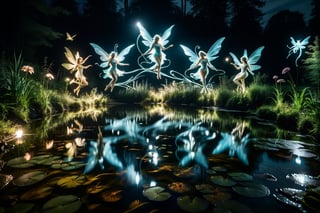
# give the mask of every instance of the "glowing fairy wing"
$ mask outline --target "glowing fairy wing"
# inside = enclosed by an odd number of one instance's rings
[[[262,52],[264,48],[264,46],[260,46],[262,47],[258,47],[248,58],[248,63],[250,64],[251,70],[252,71],[256,70],[261,68],[261,66],[257,65],[255,65],[261,57]]]
[[[131,49],[134,45],[135,44],[132,44],[122,50],[118,55],[117,57],[119,62],[122,62],[125,58],[125,56],[129,53]]]
[[[309,42],[310,36],[306,37],[300,44],[302,46],[306,46]]]
[[[207,53],[207,57],[209,61],[211,61],[217,58],[219,57],[217,56],[216,56],[219,52],[220,51],[222,46],[222,42],[224,41],[225,37],[222,37],[218,39],[209,49]]]
[[[181,44],[180,45],[180,46],[183,50],[184,54],[189,57],[189,61],[192,62],[192,63],[189,68],[189,69],[193,67],[197,62],[198,57],[196,53],[189,48]]]
[[[292,37],[290,37],[290,41],[294,48],[295,46],[296,48],[297,44],[294,38]]]
[[[68,61],[68,63],[62,63],[62,65],[65,69],[70,70],[71,70],[71,71],[75,69],[76,65],[76,60],[77,60],[76,58],[73,54],[69,48],[65,47],[65,53],[64,53]]]
[[[172,29],[174,26],[175,25],[171,25],[170,27],[165,30],[161,37],[161,43],[163,46],[167,45],[169,41],[168,38],[170,37]]]
[[[103,48],[98,45],[94,43],[90,43],[90,44],[93,48],[96,54],[98,54],[100,56],[100,60],[103,62],[105,62],[109,59],[109,55]]]
[[[144,40],[142,42],[145,46],[150,47],[152,43],[152,39],[153,40],[148,31],[142,26],[140,22],[138,22],[137,25],[138,29],[139,27],[140,34]]]
[[[67,59],[70,63],[75,65],[76,63],[76,56],[74,56],[70,49],[66,47],[64,47],[65,49],[65,55]]]
[[[241,63],[237,56],[233,53],[231,52],[229,52],[230,56],[231,56],[234,63],[239,66]]]

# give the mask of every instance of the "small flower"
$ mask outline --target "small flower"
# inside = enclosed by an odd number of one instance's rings
[[[273,80],[277,80],[279,77],[276,75],[274,75],[273,78]]]
[[[34,74],[34,68],[33,67],[28,65],[24,65],[23,67],[22,65],[21,71],[26,72],[28,72],[30,74]]]
[[[283,75],[290,71],[292,69],[290,67],[287,67],[283,68],[283,69],[281,73]]]
[[[284,83],[287,82],[283,79],[279,79],[275,82],[278,83]]]
[[[54,80],[54,76],[50,73],[48,73],[44,76],[50,80]]]

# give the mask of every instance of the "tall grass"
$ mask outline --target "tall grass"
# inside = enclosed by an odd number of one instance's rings
[[[28,118],[30,109],[29,107],[34,94],[33,94],[35,87],[35,82],[32,80],[27,72],[23,73],[21,69],[23,65],[23,61],[20,54],[18,57],[15,54],[12,62],[8,63],[8,66],[4,68],[3,72],[1,72],[1,86],[4,91],[1,95],[5,98],[4,101],[7,105],[9,109],[13,109],[13,112],[25,122]]]

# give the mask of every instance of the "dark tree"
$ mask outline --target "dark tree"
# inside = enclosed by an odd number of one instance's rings
[[[3,22],[1,26],[3,27],[1,43],[1,49],[5,51],[10,55],[14,52],[18,54],[21,52],[25,60],[30,60],[35,61],[36,56],[42,60],[46,53],[44,51],[48,48],[52,47],[54,41],[64,36],[48,25],[52,17],[59,15],[65,11],[63,9],[54,7],[48,7],[43,0],[31,0],[27,1],[21,0],[12,0],[7,3],[5,7],[0,7],[6,11],[1,11],[1,21]]]
[[[210,41],[213,37],[219,35],[217,36],[224,35],[227,31],[227,24],[226,20],[227,16],[227,10],[228,2],[224,0],[191,0],[192,8],[192,15],[194,16],[195,20],[194,20],[197,26],[197,31],[203,34],[202,38],[203,37],[207,36]]]
[[[235,46],[242,48],[254,48],[258,45],[261,45],[261,41],[262,35],[263,30],[261,24],[263,14],[260,9],[266,4],[263,0],[230,0],[231,8],[230,8],[232,15],[230,25],[230,36],[231,42]]]
[[[311,3],[313,6],[311,13],[311,17],[312,16],[309,22],[309,24],[310,32],[315,35],[320,36],[320,1],[318,0],[312,0],[312,3]]]

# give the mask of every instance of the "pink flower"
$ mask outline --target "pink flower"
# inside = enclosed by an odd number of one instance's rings
[[[279,79],[275,82],[278,83],[284,83],[287,82],[283,79]]]
[[[44,76],[50,80],[54,80],[54,76],[50,73],[48,73]]]
[[[33,67],[28,65],[24,65],[23,67],[22,65],[21,71],[26,72],[28,72],[30,74],[34,74],[34,68]]]
[[[283,75],[290,71],[292,69],[290,67],[287,67],[283,68],[283,69],[281,73]]]
[[[273,78],[273,80],[277,80],[279,77],[276,75],[274,75]]]

